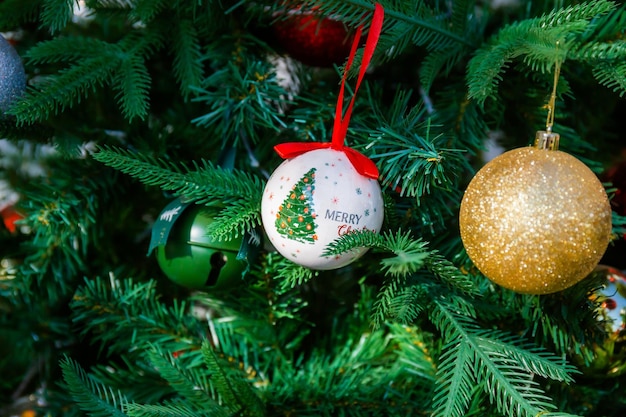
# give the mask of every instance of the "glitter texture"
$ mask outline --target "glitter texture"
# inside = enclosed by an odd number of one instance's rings
[[[593,172],[575,157],[557,150],[545,150],[528,147],[508,151],[486,164],[471,181],[464,195],[460,209],[460,229],[462,241],[470,258],[481,272],[495,283],[519,293],[546,294],[563,290],[585,278],[599,262],[609,243],[611,231],[611,208],[604,188]]]
[[[23,65],[19,56],[13,47],[5,38],[0,35],[0,115],[7,111],[16,99],[24,93],[26,86],[26,77]]]

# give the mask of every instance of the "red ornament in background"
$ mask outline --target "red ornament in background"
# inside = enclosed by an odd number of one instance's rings
[[[8,206],[0,210],[0,217],[1,217],[5,227],[12,233],[15,233],[16,229],[16,225],[15,222],[24,218],[24,217],[11,206]]]
[[[287,53],[295,59],[307,65],[322,67],[329,67],[335,64],[342,64],[347,58],[349,54],[354,35],[348,31],[344,23],[329,18],[316,15],[314,10],[304,11],[299,11],[297,7],[287,12],[288,16],[275,22],[272,27],[273,34],[277,41]]]

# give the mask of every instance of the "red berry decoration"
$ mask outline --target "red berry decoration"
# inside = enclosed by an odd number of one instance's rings
[[[335,64],[341,64],[347,59],[354,36],[349,32],[344,23],[325,17],[320,17],[312,11],[305,12],[296,10],[288,11],[288,17],[275,22],[272,27],[274,36],[282,48],[295,59],[307,65],[322,67],[329,67]]]

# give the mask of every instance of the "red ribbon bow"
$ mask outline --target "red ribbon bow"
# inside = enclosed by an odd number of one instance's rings
[[[353,96],[342,119],[345,84],[348,72],[353,62],[362,32],[362,25],[357,29],[342,79],[336,108],[332,139],[332,142],[292,142],[276,145],[274,149],[282,159],[292,158],[312,150],[329,148],[344,152],[354,167],[360,174],[373,179],[377,179],[379,174],[376,165],[369,158],[357,151],[344,145],[346,135],[357,91],[360,85],[376,47],[381,32],[384,16],[384,8],[376,2],[372,22],[365,46],[362,61]]]

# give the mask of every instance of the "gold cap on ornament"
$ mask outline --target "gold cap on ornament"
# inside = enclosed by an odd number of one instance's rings
[[[536,132],[535,140],[534,144],[535,148],[539,149],[550,150],[558,150],[559,144],[560,135],[549,130],[541,130]]]

